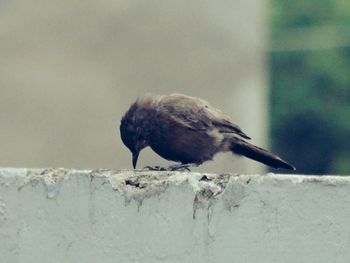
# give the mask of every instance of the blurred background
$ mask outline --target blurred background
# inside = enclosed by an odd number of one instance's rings
[[[298,173],[317,174],[350,174],[350,168],[350,73],[350,2],[346,0],[304,0],[288,1],[284,0],[186,1],[155,1],[117,0],[88,1],[2,0],[0,4],[0,145],[0,166],[31,167],[61,167],[131,169],[131,155],[121,141],[119,135],[119,125],[121,117],[135,99],[145,93],[168,94],[176,92],[203,98],[229,115],[252,139],[253,143],[269,149],[295,165]],[[222,153],[195,171],[257,173],[268,171],[266,167],[256,162]],[[140,154],[138,166],[171,164],[147,149]]]
[[[269,57],[270,77],[270,102],[269,106],[271,121],[271,142],[273,150],[282,153],[285,158],[295,164],[301,173],[324,174],[350,174],[350,12],[350,1],[342,0],[306,0],[287,1],[283,0],[272,0],[269,5],[270,15],[270,36]]]

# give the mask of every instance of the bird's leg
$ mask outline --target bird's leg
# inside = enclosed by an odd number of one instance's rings
[[[157,166],[146,166],[142,169],[144,170],[155,171],[165,171],[168,169],[163,167]]]
[[[191,171],[189,167],[195,167],[199,165],[195,163],[188,163],[186,164],[175,164],[168,167],[167,170],[172,171]]]

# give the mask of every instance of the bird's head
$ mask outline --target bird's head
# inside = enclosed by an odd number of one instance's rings
[[[139,108],[137,104],[133,104],[122,119],[120,126],[120,130],[121,138],[126,147],[131,151],[132,155],[132,161],[133,167],[135,170],[140,151],[149,145],[149,139],[152,127],[152,120],[153,116],[148,111],[143,108]]]

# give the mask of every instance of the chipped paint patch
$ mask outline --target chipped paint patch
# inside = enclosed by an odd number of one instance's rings
[[[20,189],[29,184],[34,185],[40,183],[44,184],[47,189],[47,197],[51,199],[59,195],[62,182],[73,176],[80,175],[90,176],[92,181],[95,178],[105,178],[111,185],[113,189],[121,194],[125,198],[125,202],[130,203],[133,199],[140,207],[144,200],[153,196],[158,196],[164,192],[171,185],[177,186],[185,183],[189,184],[195,195],[193,207],[194,211],[210,200],[214,201],[218,196],[224,192],[230,177],[233,176],[228,174],[224,175],[206,174],[186,172],[171,172],[165,171],[159,172],[155,171],[131,170],[121,170],[121,171],[106,169],[89,170],[81,171],[59,168],[51,168],[47,169],[35,169],[27,171],[27,175],[24,180],[24,185]]]
[[[64,180],[68,178],[68,174],[73,171],[71,170],[60,168],[49,168],[45,169],[38,169],[28,170],[27,176],[25,177],[24,181],[24,185],[19,188],[20,191],[25,185],[30,184],[34,185],[40,183],[41,183],[46,187],[47,191],[47,197],[50,199],[57,197],[60,191],[61,183]]]

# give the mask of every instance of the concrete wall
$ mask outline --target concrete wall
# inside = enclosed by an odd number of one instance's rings
[[[165,173],[102,170],[86,171],[55,169],[37,170],[17,169],[0,169],[0,262],[12,263],[71,262],[100,263],[119,262],[223,262],[258,262],[309,263],[350,262],[350,177],[328,177],[279,175],[220,175],[192,173]]]
[[[166,94],[177,92],[204,98],[231,116],[253,139],[256,144],[266,145],[267,125],[267,91],[265,65],[265,45],[266,41],[265,0],[206,1],[186,0],[138,1],[104,0],[100,1],[72,0],[49,1],[45,0],[13,0],[0,2],[0,144],[5,151],[0,152],[0,166],[43,167],[86,167],[131,168],[131,156],[120,140],[118,128],[121,116],[136,97],[147,92]],[[229,154],[218,158],[217,162],[203,166],[202,171],[228,172],[232,170],[244,172],[260,172],[264,166],[245,160],[235,161]],[[148,149],[139,159],[140,168],[147,165],[169,165]]]

